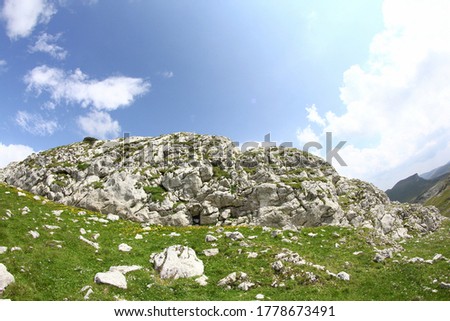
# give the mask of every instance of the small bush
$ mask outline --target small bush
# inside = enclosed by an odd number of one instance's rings
[[[166,195],[166,191],[163,187],[159,186],[144,186],[143,188],[144,190],[147,194],[151,194],[151,198],[153,202],[160,202],[164,201]]]
[[[83,171],[90,167],[90,164],[88,163],[78,163],[77,166],[78,170]]]
[[[86,137],[83,139],[83,143],[87,143],[91,145],[92,145],[99,139],[97,139],[93,137]]]

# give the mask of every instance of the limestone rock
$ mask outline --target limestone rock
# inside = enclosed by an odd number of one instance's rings
[[[6,287],[12,283],[15,282],[15,279],[13,275],[7,271],[7,269],[5,265],[1,263],[0,264],[0,293],[3,292]]]
[[[344,272],[339,272],[337,275],[338,278],[345,281],[349,281],[350,279],[350,275],[348,273]]]
[[[381,235],[396,240],[410,237],[411,233],[428,233],[437,229],[443,219],[436,208],[413,204],[402,204],[390,201],[385,193],[369,183],[339,176],[333,167],[320,158],[292,148],[257,148],[241,152],[231,140],[224,137],[186,133],[175,133],[156,137],[134,137],[104,141],[98,140],[91,144],[82,142],[55,148],[48,152],[33,154],[21,162],[12,163],[0,171],[0,181],[17,187],[41,197],[68,205],[73,205],[109,214],[104,218],[97,218],[98,222],[106,224],[119,218],[150,224],[185,226],[195,224],[224,225],[257,224],[296,231],[301,226],[333,225],[371,228]],[[53,215],[61,217],[63,210],[54,210]],[[30,210],[20,209],[25,216]],[[74,164],[87,164],[81,168]],[[19,196],[27,195],[20,191]]]
[[[203,251],[204,255],[208,257],[217,255],[219,253],[219,249],[215,248],[211,249],[207,249]]]
[[[118,250],[122,252],[130,252],[132,249],[132,247],[124,243],[123,243],[118,246]]]
[[[106,272],[101,272],[96,274],[94,278],[94,282],[101,284],[106,284],[114,286],[123,289],[127,289],[127,282],[125,276],[121,273],[117,271],[110,271]]]
[[[162,253],[156,254],[153,258],[155,270],[159,272],[162,279],[166,279],[171,278],[175,279],[182,278],[187,278],[195,276],[199,276],[203,274],[204,268],[203,262],[199,259],[198,259],[194,250],[186,246],[179,245],[175,245],[165,249]]]
[[[240,240],[245,238],[244,237],[242,233],[238,232],[227,232],[225,233],[226,237],[227,237],[234,241]]]
[[[0,254],[6,253],[8,249],[8,248],[4,246],[0,246]]]

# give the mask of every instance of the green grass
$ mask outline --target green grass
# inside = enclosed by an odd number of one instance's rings
[[[85,163],[81,162],[77,164],[77,169],[81,171],[83,171],[90,167],[90,164],[89,163]]]
[[[257,293],[263,293],[268,300],[450,300],[450,290],[441,288],[432,281],[449,282],[448,263],[441,260],[433,264],[405,263],[398,257],[399,263],[390,258],[384,263],[373,263],[374,252],[368,241],[377,242],[370,230],[360,230],[337,227],[304,228],[298,232],[282,232],[285,238],[298,238],[291,243],[283,243],[281,235],[275,238],[258,227],[226,227],[225,231],[239,230],[245,237],[249,247],[243,247],[227,238],[214,227],[202,226],[180,227],[163,227],[153,226],[150,231],[145,231],[140,224],[122,220],[105,224],[91,218],[105,218],[102,214],[83,210],[87,214],[79,215],[80,209],[69,207],[51,202],[36,201],[31,194],[19,198],[16,189],[0,184],[0,246],[20,246],[23,251],[0,253],[0,260],[15,277],[16,282],[7,287],[0,299],[23,300],[83,300],[84,293],[80,293],[82,286],[91,285],[94,291],[90,300],[220,300],[254,300]],[[209,285],[202,287],[192,279],[161,280],[149,262],[150,254],[176,244],[191,246],[204,263]],[[438,252],[449,258],[450,224],[447,220],[436,233],[411,239],[403,244],[405,250],[402,255],[410,257],[420,256],[429,260]],[[284,263],[291,270],[285,274],[275,273],[271,267],[276,255],[286,249],[299,253],[307,261],[322,265],[335,274],[343,270],[351,275],[350,281],[345,282],[307,265],[298,266]],[[106,271],[113,265],[129,265],[134,264],[144,266],[143,270],[127,274],[128,290],[123,290],[111,286],[95,284],[93,280],[96,273]],[[220,279],[235,271],[244,271],[257,286],[246,292],[235,289],[225,290],[216,285]],[[201,252],[212,245],[204,241],[206,233],[211,233],[220,239],[216,242],[221,253],[213,257],[207,257]],[[96,252],[94,248],[79,240],[81,227],[88,232],[83,236],[91,240],[94,234],[99,233],[100,249]],[[124,253],[117,250],[120,243],[126,243],[134,248],[130,253]],[[309,282],[306,277],[306,272],[313,272],[318,278],[317,282]],[[28,233],[31,229],[40,232],[40,237],[34,240]],[[275,288],[270,285],[275,281],[286,283],[284,288]],[[259,252],[258,258],[248,259],[246,252]],[[55,230],[46,229],[43,225],[53,225],[61,227]],[[26,205],[31,213],[23,215],[21,209]],[[53,215],[52,210],[64,210],[60,216]],[[145,237],[140,240],[134,239],[138,232]],[[177,237],[169,237],[172,232],[182,234]],[[257,239],[247,239],[252,235],[257,235]],[[356,251],[363,251],[360,255],[352,255]],[[7,214],[7,209],[12,212],[11,218]],[[314,238],[308,233],[316,233]],[[379,248],[388,247],[378,244]]]
[[[148,194],[151,194],[151,198],[153,202],[160,202],[164,201],[165,198],[167,193],[166,194],[166,190],[163,187],[159,186],[145,186],[143,187],[144,191]]]
[[[231,177],[230,173],[218,166],[213,166],[213,173],[214,177],[219,178],[229,178]]]

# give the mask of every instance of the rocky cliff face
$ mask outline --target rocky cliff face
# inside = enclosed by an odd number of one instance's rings
[[[0,172],[0,180],[55,201],[106,213],[118,214],[123,218],[151,224],[178,225],[203,224],[256,224],[272,226],[315,226],[333,224],[347,226],[374,228],[382,234],[395,238],[406,237],[409,232],[426,232],[436,230],[442,218],[435,208],[409,204],[391,203],[385,193],[368,183],[339,176],[333,167],[320,158],[293,148],[260,148],[242,152],[227,138],[187,133],[177,133],[153,138],[135,137],[107,141],[89,140],[31,155],[21,163],[11,164]]]

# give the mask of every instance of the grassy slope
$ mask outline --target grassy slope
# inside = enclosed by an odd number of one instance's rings
[[[78,214],[81,210],[49,202],[44,205],[30,195],[18,197],[15,189],[0,184],[0,246],[20,246],[22,250],[0,254],[0,263],[5,264],[16,280],[0,297],[15,300],[83,300],[82,286],[91,285],[94,291],[90,300],[253,300],[258,293],[263,293],[268,300],[450,300],[450,290],[441,288],[433,280],[449,282],[448,263],[441,261],[432,264],[395,263],[391,259],[383,264],[373,262],[374,251],[367,242],[370,232],[336,227],[305,228],[297,233],[284,232],[285,237],[298,236],[298,241],[291,243],[283,243],[280,237],[273,238],[259,227],[228,227],[229,231],[240,230],[245,236],[258,235],[255,240],[245,240],[252,246],[244,248],[224,237],[220,237],[217,243],[220,253],[214,257],[205,257],[201,251],[212,247],[203,240],[208,232],[212,232],[217,236],[223,235],[215,232],[216,228],[202,227],[154,227],[148,232],[143,231],[139,224],[126,221],[111,222],[107,224],[94,221],[91,217],[104,217],[100,214],[89,212],[85,215]],[[209,286],[201,287],[191,279],[171,281],[159,279],[149,262],[149,255],[173,244],[184,244],[193,248],[205,265],[205,273],[209,278]],[[450,224],[447,220],[439,231],[426,237],[413,239],[402,245],[407,249],[401,254],[409,257],[420,256],[429,260],[438,252],[449,258]],[[281,252],[283,248],[288,248],[298,253],[308,261],[326,266],[332,272],[346,271],[352,276],[349,282],[330,277],[326,273],[307,266],[292,266],[291,272],[286,275],[276,274],[270,267],[275,255]],[[144,270],[127,274],[128,290],[123,290],[105,285],[97,285],[92,281],[97,272],[107,271],[111,265],[129,265],[133,264],[144,266]],[[218,280],[235,271],[245,271],[257,286],[249,291],[227,290],[216,286]],[[101,247],[99,251],[79,240],[80,228],[84,228],[89,232],[84,236],[89,239],[96,233],[100,233],[98,241]],[[133,250],[128,253],[119,252],[117,246],[123,242],[132,246]],[[305,275],[305,271],[311,271],[319,277],[317,282],[310,284]],[[285,288],[274,288],[270,286],[275,279],[286,284]],[[246,251],[254,251],[260,254],[255,260],[247,258]],[[31,229],[39,231],[40,237],[34,240],[28,233]],[[58,225],[60,229],[54,231],[45,229],[43,225]],[[25,205],[31,210],[29,214],[22,215],[21,210]],[[55,216],[51,210],[64,210],[60,217]],[[136,233],[142,233],[145,239],[135,240]],[[178,232],[181,236],[169,237],[170,232]],[[14,214],[10,219],[6,214],[7,208]],[[363,251],[362,255],[354,256],[353,251]],[[316,237],[307,236],[310,232],[317,233]],[[292,274],[298,275],[292,280]]]
[[[431,198],[425,202],[425,205],[433,205],[437,207],[444,216],[450,217],[450,188],[448,185],[447,187],[443,192],[436,196],[432,198]]]

